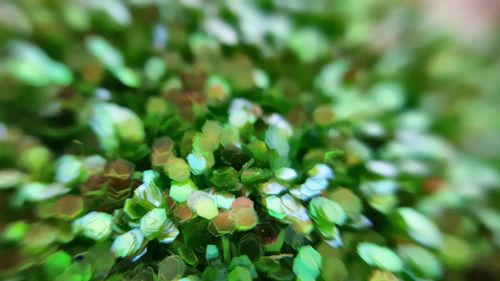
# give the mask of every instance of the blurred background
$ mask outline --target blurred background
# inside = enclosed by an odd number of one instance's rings
[[[477,255],[472,254],[475,241],[469,241],[467,226],[460,230],[452,229],[456,221],[449,221],[450,232],[467,237],[456,246],[466,261],[456,261],[458,270],[447,274],[447,280],[497,280],[500,272],[500,255],[497,251],[500,240],[500,106],[500,0],[354,0],[270,0],[266,1],[140,0],[66,0],[0,0],[0,168],[11,168],[26,148],[41,142],[55,154],[70,152],[77,153],[90,147],[95,140],[85,135],[88,130],[87,100],[93,98],[106,99],[112,91],[124,93],[123,98],[133,109],[135,92],[150,94],[170,86],[156,83],[170,71],[191,69],[214,70],[228,76],[237,91],[245,92],[255,85],[248,81],[248,70],[257,67],[268,70],[268,76],[254,82],[259,86],[271,83],[286,100],[288,95],[307,105],[310,95],[321,91],[326,97],[338,99],[339,118],[354,118],[371,107],[384,106],[408,109],[417,114],[406,116],[411,124],[424,127],[449,143],[458,153],[453,155],[447,181],[454,193],[467,198],[460,203],[487,208],[481,217],[487,222],[474,231],[498,243]],[[198,44],[209,44],[193,34],[201,32],[217,39],[221,47],[218,55],[195,58],[188,50],[196,52]],[[381,103],[361,104],[357,101],[374,85],[396,89],[406,94],[383,96]],[[0,198],[0,222],[4,225],[12,220],[8,211],[9,195]],[[0,268],[7,269],[17,262],[14,250],[1,255]],[[465,208],[449,216],[463,223],[462,215],[473,211]],[[115,49],[110,49],[96,40],[92,36],[104,37]],[[455,204],[443,199],[434,204]],[[153,55],[161,58],[159,62],[151,59]],[[313,79],[309,73],[317,73]]]
[[[44,81],[37,81],[36,73],[27,74],[21,69],[9,68],[9,61],[15,56],[33,55],[27,46],[19,47],[19,42],[36,44],[45,55],[69,65],[76,71],[75,75],[93,75],[92,79],[98,80],[99,71],[92,69],[84,54],[84,36],[95,33],[109,36],[125,54],[125,58],[132,67],[142,64],[140,50],[153,39],[160,45],[162,36],[185,36],[187,31],[177,30],[180,26],[201,25],[203,29],[226,41],[227,45],[234,45],[240,40],[248,44],[266,44],[268,39],[274,40],[273,46],[285,45],[288,37],[302,26],[313,26],[321,31],[331,44],[329,51],[339,56],[348,56],[371,71],[374,67],[383,75],[400,75],[412,101],[419,99],[419,105],[434,116],[435,126],[459,147],[495,165],[499,165],[500,148],[498,144],[500,84],[497,78],[500,65],[499,47],[500,3],[495,0],[453,0],[431,1],[423,0],[391,1],[361,0],[357,2],[316,0],[308,1],[228,1],[225,17],[232,23],[239,23],[237,33],[213,19],[220,14],[213,1],[192,0],[176,1],[155,1],[141,0],[119,1],[49,1],[5,1],[0,1],[0,39],[2,62],[0,73],[2,80],[0,102],[2,109],[0,117],[4,122],[21,123],[27,118],[34,128],[41,112],[32,112],[36,99],[43,99],[44,95],[35,93],[50,90],[37,88]],[[161,28],[151,30],[158,22],[173,25],[169,35],[162,35]],[[198,9],[196,14],[176,14],[174,6]],[[45,112],[44,118],[53,113]],[[32,87],[21,90],[27,84]]]

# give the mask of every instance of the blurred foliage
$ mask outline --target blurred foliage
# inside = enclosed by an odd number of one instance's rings
[[[498,25],[483,33],[482,40],[466,43],[427,20],[429,6],[420,1],[328,0],[255,1],[53,0],[0,1],[0,279],[5,280],[382,280],[496,280],[500,272],[500,145],[500,101]]]

